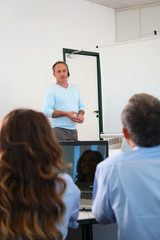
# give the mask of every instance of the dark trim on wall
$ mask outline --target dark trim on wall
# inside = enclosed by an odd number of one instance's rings
[[[102,104],[102,99],[101,82],[101,77],[100,64],[100,60],[99,53],[95,52],[84,51],[82,50],[71,49],[63,48],[63,58],[65,63],[66,61],[66,55],[67,53],[72,54],[70,53],[74,54],[90,56],[92,56],[96,57],[97,61],[97,79],[98,83],[97,81],[98,93],[98,97],[99,117],[100,115],[99,120],[99,134],[102,133],[103,133],[103,121]]]

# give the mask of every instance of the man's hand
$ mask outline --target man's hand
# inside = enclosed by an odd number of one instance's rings
[[[78,121],[78,123],[83,123],[84,121],[84,115],[83,114],[79,114],[77,115]]]
[[[84,112],[81,113],[80,111],[77,115],[77,112],[71,111],[67,113],[67,117],[74,122],[81,123],[83,123],[84,119],[84,115],[83,117],[84,113]]]
[[[69,111],[71,112],[67,112],[66,116],[71,120],[74,122],[78,122],[77,112],[73,111]]]
[[[82,110],[80,110],[77,115],[78,121],[78,123],[83,123],[84,121],[84,113],[86,113]]]
[[[84,119],[84,111],[82,110],[81,109],[78,113],[74,111],[68,111],[70,112],[64,111],[62,111],[54,110],[52,114],[52,117],[55,118],[66,116],[67,117],[74,122],[81,123],[83,123]]]

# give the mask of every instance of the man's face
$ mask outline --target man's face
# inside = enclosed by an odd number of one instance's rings
[[[56,79],[58,84],[66,83],[67,82],[68,74],[67,68],[65,64],[61,63],[60,63],[55,66],[53,75],[54,75]]]

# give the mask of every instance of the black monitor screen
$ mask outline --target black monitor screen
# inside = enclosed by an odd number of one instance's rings
[[[108,141],[76,141],[74,142],[60,142],[63,152],[63,161],[66,163],[72,163],[72,167],[67,167],[66,169],[68,174],[73,178],[74,182],[78,183],[81,182],[93,182],[94,175],[97,164],[108,157]]]

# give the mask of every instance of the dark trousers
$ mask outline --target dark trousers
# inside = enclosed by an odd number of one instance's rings
[[[53,128],[53,131],[58,141],[78,141],[78,133],[76,129],[75,130],[71,130],[57,127]]]

